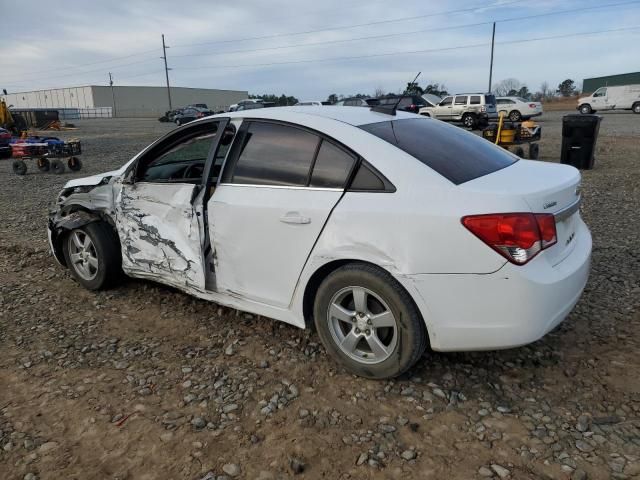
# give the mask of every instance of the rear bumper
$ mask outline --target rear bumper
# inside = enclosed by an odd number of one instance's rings
[[[520,346],[536,341],[561,323],[579,300],[589,275],[592,244],[590,232],[584,223],[580,222],[580,230],[576,232],[576,244],[571,254],[558,265],[552,266],[543,253],[524,267],[507,263],[497,272],[482,275],[464,274],[429,274],[409,276],[410,282],[418,295],[414,295],[427,325],[432,348],[439,351],[465,351],[502,349]]]

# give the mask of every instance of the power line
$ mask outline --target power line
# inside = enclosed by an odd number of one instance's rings
[[[348,29],[407,21],[451,14],[469,12],[479,10],[484,10],[496,7],[504,7],[513,4],[520,3],[524,0],[513,0],[505,2],[499,2],[485,6],[477,6],[470,8],[446,11],[400,18],[385,20],[327,28],[287,33],[280,33],[261,36],[247,37],[243,38],[199,43],[185,44],[178,44],[173,48],[181,48],[206,45],[211,45],[227,43],[241,42],[253,40],[260,40],[290,36],[295,36]],[[640,0],[633,0],[636,3]]]
[[[286,33],[276,34],[260,37],[253,37],[241,39],[234,39],[221,41],[189,44],[185,44],[174,46],[174,48],[182,48],[192,46],[207,45],[223,43],[241,42],[256,39],[272,38],[284,36],[292,36],[325,31],[355,28],[360,26],[373,25],[411,20],[412,19],[423,18],[481,10],[486,10],[495,7],[501,7],[516,3],[520,3],[524,0],[514,0],[502,3],[498,2],[485,7],[479,6],[462,9],[446,11],[418,16],[409,17],[393,20],[389,20],[374,22],[367,24],[354,25],[302,32]],[[109,59],[72,66],[60,67],[45,70],[24,72],[24,74],[31,74],[48,73],[53,71],[66,70],[74,68],[82,68],[88,66],[115,61],[156,52],[156,49],[139,52]]]
[[[43,73],[49,73],[53,71],[68,70],[74,68],[81,68],[98,64],[105,63],[109,63],[113,61],[126,59],[151,53],[157,51],[157,49],[131,54],[125,56],[119,57],[114,57],[108,60],[103,60],[79,65],[62,67],[58,67],[50,69],[37,71],[32,71],[24,72],[19,75],[27,75]],[[99,70],[103,72],[104,68],[118,68],[118,66],[114,67],[110,66],[108,67],[104,67]],[[82,71],[77,73],[83,73]],[[98,70],[91,70],[94,71],[98,71]],[[92,71],[88,71],[87,73]]]
[[[435,31],[464,28],[492,24],[493,20],[462,25],[433,28],[389,34],[368,36],[349,39],[335,40],[294,45],[270,47],[222,52],[213,54],[193,54],[175,55],[171,58],[197,56],[211,56],[235,53],[245,53],[261,51],[350,42],[380,38],[388,38],[396,36]],[[246,41],[256,39],[261,39],[337,30],[402,21],[421,18],[473,11],[518,3],[523,0],[514,0],[509,2],[492,4],[486,7],[475,7],[401,18],[368,23],[300,32],[276,34],[265,36],[196,44],[184,44],[178,46],[182,47]],[[495,21],[499,23],[518,21],[564,14],[638,4],[640,0],[622,2],[523,16],[507,18]],[[72,67],[62,67],[36,72],[28,72],[20,75],[39,73],[47,73],[58,70],[65,70],[115,61],[155,52],[155,49],[142,52]],[[272,63],[194,67],[184,67],[184,69],[219,68],[237,68],[253,66],[268,66],[312,62],[305,60]],[[103,72],[103,68],[95,69],[52,76],[48,78],[60,78],[95,72]],[[149,62],[155,59],[152,58],[109,67],[111,70]],[[370,58],[380,56],[386,56],[390,54],[373,54],[363,56],[339,57],[345,59]],[[393,54],[427,53],[438,50],[431,49],[404,53],[398,52]],[[455,47],[451,49],[472,48],[486,44],[480,44],[469,46]],[[120,78],[131,78],[139,75],[133,75]],[[505,42],[496,42],[500,45]],[[21,83],[34,83],[29,81]],[[330,59],[318,61],[330,61]]]
[[[442,12],[419,15],[379,21],[335,27],[304,31],[287,33],[272,34],[268,35],[216,41],[199,43],[185,44],[178,44],[173,48],[180,48],[207,45],[213,45],[227,43],[240,42],[252,40],[260,40],[290,36],[294,36],[355,28],[407,21],[450,14],[467,12],[479,10],[484,10],[495,7],[504,7],[513,4],[522,2],[522,0],[513,0],[506,2],[500,2],[489,5],[485,7],[475,7]],[[566,13],[574,13],[578,11],[584,11],[640,3],[640,0],[629,1],[570,10],[528,16],[528,18],[535,18]],[[496,20],[496,22],[507,21],[513,21],[510,19],[504,20]],[[493,21],[483,23],[493,23]]]
[[[489,46],[488,41],[483,43],[471,44],[441,48],[416,50],[410,51],[400,51],[376,54],[326,58],[322,59],[309,59],[290,61],[253,64],[227,65],[211,65],[196,67],[182,67],[181,70],[192,70],[209,69],[257,67],[311,63],[315,63],[350,60],[384,57],[398,55],[406,55],[441,52]],[[640,27],[629,27],[625,28],[613,29],[606,30],[565,34],[550,36],[495,42],[496,44],[501,45],[539,41],[553,39],[593,35],[636,30],[640,30]]]
[[[199,53],[176,55],[172,55],[172,58],[178,58],[202,56],[217,56],[229,54],[246,53],[265,51],[334,44],[376,39],[389,38],[414,34],[474,27],[488,25],[495,23],[501,23],[533,19],[542,17],[573,13],[595,9],[601,9],[606,7],[621,6],[631,4],[640,3],[640,0],[634,0],[631,2],[626,2],[559,11],[523,16],[465,24],[450,26],[430,28],[417,30],[379,35],[375,35],[345,39],[331,40],[272,47],[266,47],[254,49],[246,49],[226,51],[215,53]]]

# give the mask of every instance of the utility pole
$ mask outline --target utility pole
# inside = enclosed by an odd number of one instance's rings
[[[116,117],[116,106],[115,95],[113,85],[113,81],[111,72],[109,72],[109,84],[111,89],[112,97],[112,117]]]
[[[167,63],[166,48],[170,48],[165,45],[165,38],[163,33],[162,35],[163,57],[165,69],[166,81],[168,98],[169,110],[172,110],[172,104],[170,88],[168,72],[170,70],[167,65]]]
[[[490,67],[489,76],[489,80],[488,93],[491,93],[492,89],[492,76],[493,64],[494,54],[495,34],[496,24],[494,21],[493,24],[492,38],[491,47]]]

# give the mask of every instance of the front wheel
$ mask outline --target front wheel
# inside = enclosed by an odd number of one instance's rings
[[[64,255],[66,264],[73,276],[81,285],[90,290],[99,290],[109,287],[119,276],[121,265],[121,260],[118,240],[116,235],[108,224],[101,222],[94,222],[68,232],[64,240]]]
[[[374,266],[362,263],[354,263],[343,266],[331,273],[320,285],[314,303],[314,321],[321,340],[330,355],[349,371],[360,376],[377,379],[396,377],[414,365],[424,352],[427,340],[426,327],[412,299],[400,284],[386,271]]]
[[[27,171],[27,167],[26,163],[22,160],[15,160],[12,164],[12,169],[15,174],[21,176],[25,175]]]
[[[584,104],[580,106],[580,112],[583,114],[588,114],[592,113],[592,109],[590,105],[588,104]]]

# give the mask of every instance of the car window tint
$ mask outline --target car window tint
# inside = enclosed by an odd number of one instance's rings
[[[385,183],[377,174],[373,172],[369,165],[363,161],[357,171],[353,179],[349,188],[350,191],[380,191],[385,190]]]
[[[232,183],[247,184],[292,186],[305,186],[319,140],[319,137],[304,130],[284,125],[269,123],[252,122],[244,136],[244,145],[233,171]]]
[[[481,97],[479,96],[471,96],[470,99],[470,104],[473,105],[477,105],[481,104]]]
[[[442,106],[444,106],[451,105],[453,97],[445,97],[440,104]]]
[[[425,118],[387,121],[360,126],[360,128],[388,142],[409,154],[455,184],[460,184],[496,171],[509,166],[517,161],[515,157],[503,149],[480,137],[445,123]]]
[[[467,96],[456,96],[455,99],[455,104],[458,105],[466,105],[467,101]]]
[[[215,133],[214,131],[190,138],[180,143],[148,163],[144,169],[139,174],[140,181],[147,182],[174,181],[186,180],[191,181],[198,180],[202,178],[204,167]]]
[[[313,169],[310,185],[311,187],[340,188],[344,187],[356,158],[352,155],[328,141],[323,140],[318,153]]]

